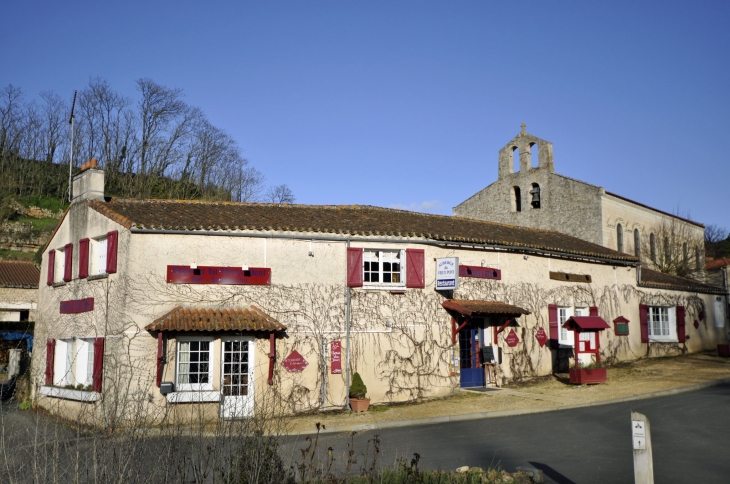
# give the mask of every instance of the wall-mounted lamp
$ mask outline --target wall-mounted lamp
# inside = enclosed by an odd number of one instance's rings
[[[485,260],[481,260],[481,265],[483,268],[485,264]]]
[[[196,269],[198,268],[197,263],[193,262],[192,264],[191,262],[190,268],[192,269]]]
[[[248,271],[249,269],[250,268],[246,265],[243,265],[242,268],[243,271]]]

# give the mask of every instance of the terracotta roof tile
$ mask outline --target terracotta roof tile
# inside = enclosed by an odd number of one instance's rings
[[[730,259],[728,258],[722,257],[724,258],[712,259],[706,262],[706,269],[710,270],[713,269],[717,269],[726,266],[730,266]]]
[[[501,302],[474,300],[461,300],[451,299],[442,302],[442,306],[446,309],[454,311],[465,316],[476,316],[490,314],[499,314],[515,316],[516,315],[527,315],[532,314],[527,310],[516,306]]]
[[[22,261],[0,261],[0,286],[5,287],[28,288],[39,288],[40,273],[33,263]]]
[[[94,209],[128,228],[159,230],[205,231],[277,231],[366,236],[390,236],[422,238],[439,241],[497,245],[547,250],[560,253],[628,261],[639,261],[635,256],[618,252],[559,232],[521,227],[453,216],[434,215],[379,207],[356,205],[293,205],[198,201],[114,199],[109,202],[92,201],[88,204]]]
[[[206,332],[229,331],[260,331],[264,332],[277,331],[285,331],[286,327],[257,307],[252,305],[246,308],[238,309],[227,309],[187,308],[177,307],[145,327],[148,331],[196,331]]]
[[[600,316],[571,316],[563,325],[563,327],[569,329],[574,329],[579,328],[584,330],[589,329],[596,329],[598,330],[611,328]]]
[[[724,293],[723,288],[709,285],[703,283],[692,279],[685,278],[675,275],[642,268],[641,273],[641,286],[690,291],[691,292],[714,293]]]

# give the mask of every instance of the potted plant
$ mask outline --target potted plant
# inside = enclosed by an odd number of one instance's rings
[[[357,412],[365,412],[368,410],[370,403],[370,399],[366,398],[367,388],[359,374],[356,371],[353,375],[352,381],[349,390],[349,400],[352,411]]]
[[[606,369],[599,363],[592,363],[589,365],[581,367],[580,363],[576,363],[576,365],[570,368],[570,383],[582,385],[585,384],[592,384],[605,383],[607,380],[607,376]]]

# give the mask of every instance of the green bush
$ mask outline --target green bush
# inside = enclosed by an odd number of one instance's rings
[[[360,373],[354,372],[353,376],[349,391],[350,398],[355,398],[362,399],[366,398],[367,388],[359,374]]]

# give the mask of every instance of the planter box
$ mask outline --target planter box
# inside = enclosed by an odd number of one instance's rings
[[[51,397],[59,398],[84,402],[94,402],[100,399],[100,393],[89,391],[71,389],[48,386],[42,386],[40,389],[40,394]]]
[[[349,400],[352,411],[358,413],[367,411],[369,407],[370,403],[370,399],[364,399],[350,398]]]
[[[730,344],[718,344],[717,346],[718,356],[723,357],[730,357]]]
[[[594,368],[590,369],[576,368],[570,368],[570,382],[573,384],[592,384],[605,383],[607,380],[607,375],[606,368]]]

